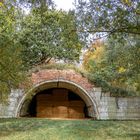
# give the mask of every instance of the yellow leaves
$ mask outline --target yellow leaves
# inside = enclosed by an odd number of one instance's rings
[[[2,1],[1,3],[0,1],[0,7],[4,6],[3,5]]]
[[[136,14],[140,15],[140,9],[137,9],[135,10]]]
[[[96,11],[100,11],[100,8],[98,7],[96,7]]]
[[[97,63],[100,63],[101,59],[102,59],[103,55],[105,52],[105,48],[103,42],[99,41],[97,41],[93,44],[92,44],[90,48],[84,53],[83,60],[83,66],[86,70],[90,70],[91,69],[89,63],[91,61],[93,61]]]
[[[119,73],[123,73],[127,70],[123,67],[119,67],[118,71]]]
[[[93,55],[92,56],[93,59],[97,61],[100,60],[102,55],[103,55],[104,51],[104,47],[98,47],[95,51]]]
[[[132,1],[130,0],[122,0],[122,4],[123,3],[128,6],[131,6],[132,5]]]

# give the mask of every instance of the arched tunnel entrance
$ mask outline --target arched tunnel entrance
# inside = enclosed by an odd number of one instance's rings
[[[49,118],[72,118],[76,119],[85,118],[89,117],[87,112],[87,108],[86,105],[79,95],[78,95],[72,91],[64,88],[53,88],[45,90],[44,90],[36,94],[31,101],[29,105],[28,112],[28,116],[34,117]]]
[[[86,118],[90,117],[96,119],[98,118],[98,111],[97,104],[95,99],[97,99],[95,97],[91,97],[87,91],[77,84],[73,82],[65,80],[56,80],[51,81],[45,81],[34,86],[29,92],[25,94],[19,103],[18,107],[17,108],[15,116],[18,117],[27,117],[56,118],[76,118],[74,119]]]

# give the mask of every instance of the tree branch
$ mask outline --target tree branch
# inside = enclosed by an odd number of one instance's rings
[[[114,30],[77,30],[78,32],[82,32],[95,33],[99,33],[103,32],[104,33],[108,33],[112,34],[113,33],[118,33],[116,32],[121,33],[126,33],[131,34],[140,35],[140,32],[138,32],[127,30],[118,29]],[[74,31],[74,30],[73,29],[73,31]],[[75,31],[76,31],[76,30],[75,29]]]
[[[93,30],[86,30],[82,29],[78,30],[72,30],[72,32],[76,31],[74,32],[78,31],[76,32],[81,32],[85,33],[83,32],[94,33],[111,33],[109,34],[118,33],[126,33],[131,34],[140,35],[140,31],[138,30],[139,28],[139,26],[135,26],[131,28],[130,27],[126,27],[115,29],[110,30],[112,29],[109,30],[105,30],[101,29],[102,30],[98,29],[100,30],[97,29]],[[135,30],[137,31],[134,31]]]

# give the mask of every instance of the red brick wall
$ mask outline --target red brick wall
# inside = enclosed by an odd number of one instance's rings
[[[40,70],[39,72],[33,73],[32,74],[32,81],[34,85],[37,84],[38,84],[44,81],[55,80],[65,80],[76,83],[77,84],[83,88],[87,91],[91,91],[94,86],[95,85],[93,85],[89,82],[87,78],[83,77],[82,75],[78,73],[73,70]]]

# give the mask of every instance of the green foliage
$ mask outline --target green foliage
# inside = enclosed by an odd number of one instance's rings
[[[25,78],[25,72],[29,70],[33,66],[44,63],[48,63],[52,58],[56,60],[62,60],[65,62],[71,62],[78,61],[80,53],[82,46],[82,44],[76,32],[73,32],[73,30],[76,30],[75,17],[74,13],[72,11],[70,12],[58,11],[54,9],[52,0],[44,1],[46,0],[36,1],[25,1],[27,0],[21,1],[25,4],[32,4],[31,11],[29,15],[24,15],[19,9],[18,5],[20,1],[11,0],[13,1],[8,0],[4,2],[0,2],[0,93],[2,101],[6,100],[11,90],[18,87],[22,83]],[[51,8],[48,6],[52,6]]]
[[[67,70],[72,69],[76,71],[78,71],[78,69],[74,66],[76,65],[71,64],[57,63],[52,63],[48,64],[45,64],[37,66],[31,69],[31,73],[34,72],[38,72],[39,70],[48,69],[52,69],[63,70]]]
[[[127,34],[131,34],[135,35],[136,34],[140,35],[140,11],[139,13],[140,8],[140,4],[137,0],[129,1],[121,0],[123,1],[116,0],[118,1],[108,0],[105,3],[104,0],[96,1],[98,0],[90,0],[84,1],[86,0],[81,0],[76,3],[76,8],[77,20],[77,24],[79,28],[79,33],[81,33],[83,35],[94,35],[93,38],[96,39],[100,38],[104,36],[119,33],[124,35]],[[90,37],[86,38],[89,39],[89,38]]]
[[[113,95],[118,96],[123,95],[121,96],[133,95],[131,96],[140,95],[140,89],[139,85],[140,81],[139,76],[140,78],[140,57],[139,55],[140,51],[139,40],[135,38],[136,39],[129,40],[133,45],[134,46],[130,46],[129,42],[126,41],[128,40],[123,40],[123,43],[119,42],[118,40],[110,39],[106,43],[106,45],[102,46],[104,52],[100,53],[103,54],[99,56],[98,47],[97,49],[93,51],[92,56],[98,55],[99,58],[93,57],[86,60],[88,69],[86,70],[90,73],[88,77],[89,77],[91,81],[95,82],[98,86],[102,86],[104,91],[110,91]]]
[[[114,83],[112,78],[112,82],[115,86],[117,83],[119,87],[125,88],[129,90],[135,91],[136,93],[140,95],[140,83],[140,78],[139,80],[140,74],[140,53],[140,48],[139,39],[135,37],[136,38],[130,36],[126,37],[126,40],[124,39],[122,44],[119,40],[112,40],[110,39],[108,43],[110,45],[107,47],[108,53],[107,52],[108,60],[108,61],[113,68],[116,76],[114,77],[116,81],[116,83],[115,84],[115,80]]]
[[[140,15],[139,11],[140,7],[140,3],[137,1],[126,0],[118,1],[107,0],[105,3],[104,0],[97,1],[91,0],[86,1],[82,0],[77,2],[76,6],[77,22],[79,29],[79,34],[89,40],[89,36],[91,36],[93,40],[100,39],[105,36],[105,46],[102,47],[104,51],[97,53],[98,49],[91,52],[89,48],[89,52],[87,56],[91,56],[84,62],[88,71],[92,74],[91,78],[97,83],[99,83],[109,91],[110,91],[116,95],[121,93],[123,95],[129,94],[136,95],[140,95],[140,78],[139,80],[140,74],[140,47],[139,43],[140,33]]]
[[[72,12],[67,13],[67,12],[53,10],[49,10],[47,9],[46,11],[42,12],[40,8],[34,8],[31,13],[24,18],[24,20],[21,25],[20,37],[20,41],[23,46],[24,46],[23,55],[23,60],[28,63],[29,66],[37,65],[43,63],[48,63],[52,58],[58,60],[71,61],[78,60],[82,46],[82,45],[78,37],[77,33],[72,31],[72,30],[76,30],[75,20],[74,15]]]
[[[87,67],[87,69],[90,73],[89,77],[98,85],[99,84],[104,87],[104,90],[108,90],[115,94],[121,94],[125,95],[127,94],[140,95],[140,48],[139,44],[140,30],[140,3],[137,1],[126,0],[116,1],[108,0],[105,2],[102,0],[99,1],[95,0],[87,0],[89,1],[81,0],[77,2],[76,9],[76,17],[73,11],[66,12],[62,11],[58,11],[55,9],[55,5],[52,0],[10,0],[4,2],[0,2],[0,95],[6,98],[8,94],[1,94],[4,93],[8,93],[12,88],[16,88],[24,78],[25,67],[27,71],[31,67],[45,63],[47,64],[52,60],[62,60],[68,63],[72,63],[79,60],[79,56],[84,43],[91,38],[97,39],[107,35],[105,42],[106,44],[101,47],[104,49],[97,49],[89,50],[90,53],[84,62]],[[25,6],[29,6],[31,10],[28,15],[23,15],[18,11],[18,6],[23,4]],[[56,69],[62,69],[66,67],[62,65],[56,65]],[[53,66],[47,65],[48,68]],[[23,16],[23,20],[20,19]]]
[[[21,46],[19,42],[17,41],[16,26],[15,15],[16,17],[16,12],[13,6],[14,5],[8,4],[7,5],[2,3],[1,2],[0,13],[0,97],[1,95],[0,101],[2,101],[6,100],[7,97],[10,90],[16,88],[19,84],[24,78],[22,77],[24,77],[22,72],[24,67],[22,64],[22,60],[20,56],[21,54]]]
[[[55,6],[54,1],[52,0],[18,0],[18,3],[21,4],[21,5],[27,7],[25,8],[29,7],[32,8],[36,7],[40,7],[43,8],[47,6],[49,8],[54,8]]]

